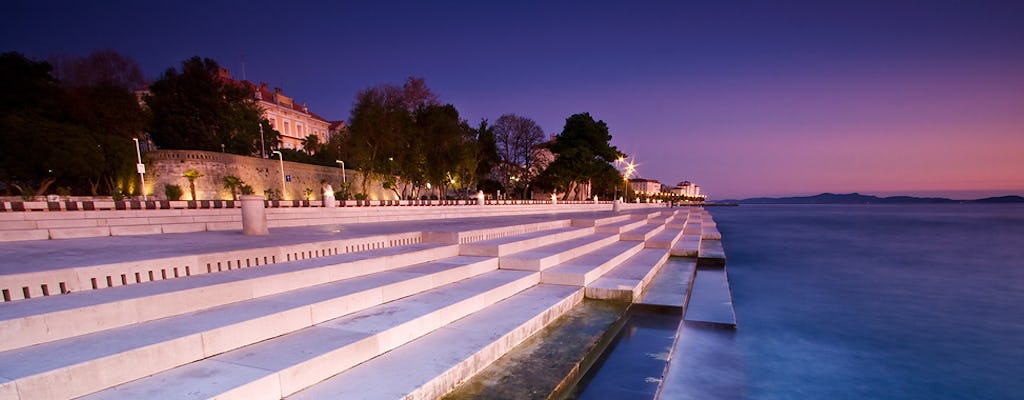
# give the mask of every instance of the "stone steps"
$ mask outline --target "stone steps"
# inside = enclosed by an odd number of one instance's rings
[[[684,232],[672,247],[670,251],[672,256],[685,257],[697,257],[700,248],[701,240],[701,236],[698,234],[688,234]]]
[[[666,249],[671,249],[682,236],[682,229],[676,228],[668,228],[667,224],[663,230],[645,241],[645,248]]]
[[[640,227],[646,224],[647,219],[637,219],[631,218],[626,220],[600,225],[595,228],[595,231],[599,233],[609,233],[620,234]]]
[[[588,254],[575,258],[543,271],[541,278],[542,283],[582,286],[586,286],[603,275],[609,270],[640,251],[644,248],[640,243],[624,241],[619,241],[596,250]]]
[[[654,220],[647,220],[651,221],[644,225],[642,225],[626,232],[622,233],[620,239],[628,241],[646,241],[665,229],[664,221],[658,222],[653,222]]]
[[[71,337],[153,320],[306,287],[379,272],[457,255],[457,245],[414,244],[378,250],[291,262],[268,268],[254,268],[226,271],[222,273],[191,276],[187,279],[177,279],[41,298],[0,305],[0,351]]]
[[[225,353],[93,394],[84,399],[127,398],[168,399],[193,398],[243,399],[280,399],[362,363],[536,285],[539,281],[539,274],[522,271],[504,271],[496,270],[485,274],[324,322],[311,327]]]
[[[594,233],[582,237],[523,251],[499,258],[499,268],[534,271],[541,271],[615,242],[619,240],[619,234],[601,233]]]
[[[669,252],[662,249],[643,249],[589,285],[585,287],[586,298],[635,302],[640,299],[646,286],[654,276],[669,258]]]
[[[297,400],[338,398],[369,399],[430,399],[439,397],[479,371],[579,303],[583,298],[581,289],[568,286],[541,284],[416,340],[406,345],[313,386],[288,398]]]
[[[578,227],[565,227],[534,232],[525,234],[475,242],[460,245],[460,254],[465,255],[499,257],[531,249],[555,242],[578,238],[594,232],[594,228]]]
[[[331,254],[328,250],[286,256],[286,261],[163,280],[0,303],[0,388],[0,399],[59,398],[268,398],[433,398],[444,394],[587,297],[636,302],[669,256],[669,243],[683,235],[682,229],[666,230],[665,225],[683,215],[706,219],[698,213],[675,211],[643,212],[583,216],[532,223],[446,231],[394,233],[408,242],[361,245],[347,253]],[[625,226],[635,230],[641,240],[623,240]],[[604,226],[620,232],[595,233]]]
[[[201,311],[176,316],[0,353],[0,375],[13,380],[23,398],[65,398],[83,395],[275,337],[297,331],[328,320],[498,269],[494,258],[455,257],[437,262],[422,264],[367,276],[294,290],[286,293],[233,303]]]

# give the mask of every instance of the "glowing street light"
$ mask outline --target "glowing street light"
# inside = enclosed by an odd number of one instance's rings
[[[346,178],[345,165],[344,161],[340,160],[336,160],[336,163],[340,164],[342,171],[343,180],[343,184],[346,183]]]
[[[140,176],[141,185],[140,189],[142,193],[144,202],[148,200],[146,193],[144,177],[145,170],[145,166],[142,162],[141,155],[138,138],[133,138],[134,143],[136,148],[138,164],[137,162],[137,170]]]

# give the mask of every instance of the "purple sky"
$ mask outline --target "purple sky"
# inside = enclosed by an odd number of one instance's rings
[[[535,119],[548,134],[559,133],[567,116],[582,111],[608,122],[616,146],[637,159],[640,176],[672,184],[684,179],[695,181],[714,198],[858,191],[873,194],[945,195],[960,198],[1024,193],[1024,1],[901,1],[501,2],[479,1],[373,2],[142,1],[117,3],[104,1],[56,2],[9,0],[0,5],[0,51],[19,51],[40,59],[55,53],[84,55],[97,48],[111,48],[138,60],[150,78],[194,55],[214,58],[238,76],[254,80],[277,86],[328,119],[347,119],[356,90],[381,83],[400,83],[406,76],[422,76],[443,101],[452,102],[472,124],[511,112]]]

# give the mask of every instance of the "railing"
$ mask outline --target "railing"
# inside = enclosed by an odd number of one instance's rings
[[[122,201],[102,200],[67,200],[63,201],[0,201],[0,212],[57,211],[133,210],[201,209],[240,208],[240,202],[231,200],[209,200],[187,201],[152,200],[145,201],[131,200]],[[335,207],[403,206],[456,206],[477,205],[477,200],[436,200],[335,200]],[[323,207],[322,200],[265,200],[266,208],[288,208]],[[485,205],[551,205],[551,201],[539,200],[485,200]],[[594,201],[560,201],[556,204],[595,204]],[[611,204],[611,201],[601,201],[596,204]]]

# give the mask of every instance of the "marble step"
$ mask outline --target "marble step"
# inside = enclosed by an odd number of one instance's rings
[[[618,241],[587,254],[562,263],[542,271],[541,283],[584,286],[589,284],[603,275],[608,271],[642,250],[644,246],[639,243],[627,241]]]
[[[315,324],[498,269],[496,259],[477,257],[454,257],[441,260],[235,303],[201,311],[0,353],[0,376],[14,380],[21,398],[64,398],[80,396],[245,346],[309,327]]]
[[[642,226],[646,224],[646,219],[631,219],[612,223],[598,226],[594,229],[597,233],[611,233],[620,234]]]
[[[540,231],[464,244],[460,245],[460,254],[471,256],[482,256],[499,257],[553,243],[577,238],[594,232],[594,228],[578,227],[564,227],[560,228]]]
[[[537,271],[541,271],[613,243],[619,240],[619,234],[603,233],[594,233],[579,238],[552,244],[516,253],[499,258],[499,268],[506,269]]]
[[[587,298],[635,302],[640,299],[648,283],[669,258],[669,252],[662,249],[645,249],[628,259],[586,287],[585,292]]]
[[[616,223],[630,219],[630,214],[618,214],[614,215],[591,218],[578,218],[572,219],[571,224],[572,226],[583,227],[592,227]]]
[[[697,257],[700,249],[701,241],[701,235],[692,233],[688,234],[684,231],[683,235],[680,238],[671,248],[671,255],[681,257]]]
[[[362,363],[534,286],[539,282],[539,273],[495,270],[481,275],[321,323],[314,326],[185,365],[89,395],[84,399],[111,399],[132,398],[165,399],[205,398],[230,399],[280,399]],[[396,371],[379,370],[378,374],[389,375]]]
[[[700,247],[698,255],[698,264],[703,265],[724,265],[726,262],[726,257],[721,240],[706,240],[702,239],[700,243]]]
[[[582,301],[582,291],[577,287],[542,284],[526,290],[494,305],[433,332],[394,350],[288,397],[295,400],[320,399],[428,399],[439,398],[461,382],[475,374]]]
[[[621,234],[620,240],[629,241],[645,241],[659,233],[665,229],[663,221],[660,223],[648,223],[635,228]],[[654,219],[647,221],[656,221]]]
[[[408,245],[296,261],[153,282],[25,300],[0,304],[0,351],[13,349],[168,317],[297,289],[455,256],[459,246],[424,243]]]
[[[650,283],[637,303],[647,305],[670,308],[681,312],[685,311],[696,269],[696,260],[692,258],[670,257]]]
[[[676,228],[669,228],[666,226],[663,230],[645,241],[645,248],[667,249],[671,249],[674,244],[682,237],[682,229]]]
[[[701,235],[702,239],[721,240],[722,236],[720,232],[716,227],[708,225],[706,222],[702,226],[702,231]]]

